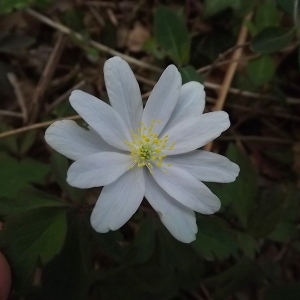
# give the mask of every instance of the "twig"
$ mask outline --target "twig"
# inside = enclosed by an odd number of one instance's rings
[[[241,56],[243,51],[243,47],[237,47],[233,53],[232,58],[233,62],[230,65],[226,72],[224,80],[219,91],[219,96],[213,110],[217,111],[222,110],[223,107],[230,88],[231,83],[237,68],[238,64],[237,60],[239,60]],[[245,27],[244,22],[243,22],[238,38],[236,46],[241,45],[245,43],[247,36],[248,31],[246,25]],[[205,146],[204,149],[208,151],[212,150],[213,142],[211,142]],[[245,21],[251,19],[252,15],[253,14],[250,14],[246,16]]]
[[[225,77],[221,87],[219,91],[219,96],[215,105],[213,109],[216,111],[220,110],[223,108],[230,86],[238,65],[238,61],[239,61],[243,51],[243,48],[238,46],[243,45],[244,45],[246,40],[248,31],[247,32],[247,27],[246,27],[243,22],[238,38],[237,43],[237,47],[233,53],[232,58],[233,62],[230,65],[225,75]],[[250,20],[252,16],[250,13],[247,17],[246,15],[245,21]],[[212,146],[211,142],[206,148],[206,150],[211,150]]]
[[[260,56],[262,54],[255,54],[250,56],[249,56],[245,58],[237,60],[230,59],[222,61],[217,62],[200,68],[197,71],[197,73],[204,73],[206,71],[213,69],[213,68],[225,65],[230,64],[233,62],[241,63],[242,62],[248,62],[250,60]],[[206,73],[205,76],[207,76]],[[216,61],[218,61],[217,59]]]
[[[260,136],[221,136],[220,135],[219,140],[228,141],[232,141],[238,139],[242,141],[248,141],[261,142],[274,143],[289,144],[293,144],[294,142],[295,141],[285,139],[281,139],[277,138]]]
[[[205,73],[206,78],[216,66],[219,65],[220,61],[221,60],[225,59],[225,57],[234,51],[240,49],[240,51],[242,51],[244,47],[249,45],[249,43],[245,43],[239,44],[237,43],[236,45],[228,49],[224,52],[220,54],[219,55],[217,59],[210,65],[206,74]],[[231,62],[234,58],[234,55],[233,55],[230,60]],[[200,69],[196,71],[199,72]]]
[[[207,300],[213,300],[213,299],[210,294],[208,290],[203,283],[202,285],[201,283],[200,287],[204,294]]]
[[[39,101],[43,95],[50,83],[59,60],[64,49],[66,40],[64,34],[60,33],[60,34],[56,43],[53,51],[50,56],[48,61],[44,69],[41,77],[35,89],[32,101],[32,108],[30,121],[31,123],[35,121],[40,105]]]
[[[8,131],[0,134],[0,139],[3,138],[14,135],[32,130],[43,128],[49,126],[54,122],[62,119],[60,118],[58,119],[34,124],[22,127],[23,128],[20,128]],[[64,119],[73,120],[77,120],[82,118],[78,115],[73,115],[75,116],[65,117],[64,118]]]
[[[94,7],[88,6],[89,9],[91,13],[94,18],[102,27],[105,26],[105,21],[101,15],[99,13]]]
[[[106,8],[108,7],[111,8],[116,8],[116,4],[112,2],[108,1],[85,1],[85,3],[83,4],[90,5],[98,6]]]
[[[118,26],[118,21],[111,8],[107,8],[106,11],[107,14],[112,24],[116,27]]]
[[[293,15],[294,23],[297,29],[298,25],[298,12],[299,14],[298,5],[298,0],[295,0],[294,3],[294,10]]]
[[[68,73],[60,77],[56,78],[53,79],[50,85],[50,87],[60,87],[67,83],[70,80],[78,74],[79,70],[79,66],[77,65],[75,65]]]
[[[0,110],[0,115],[5,116],[20,118],[23,118],[23,114],[21,113],[15,112],[4,110]]]
[[[237,47],[233,53],[232,58],[233,62],[229,65],[229,67],[226,72],[224,80],[219,91],[219,96],[213,110],[217,111],[222,110],[223,107],[230,88],[231,83],[237,68],[238,64],[238,59],[239,61],[243,51],[243,47]],[[246,25],[245,27],[244,22],[243,22],[238,38],[236,46],[242,45],[245,43],[247,36],[248,31]],[[205,146],[205,150],[210,151],[213,145],[213,141]],[[245,21],[250,20],[252,16],[252,14],[250,14],[246,16]]]
[[[135,75],[136,79],[141,82],[153,87],[156,83],[155,81],[148,79],[140,75],[136,74]]]
[[[53,120],[40,123],[39,123],[12,130],[2,133],[0,133],[0,139],[3,138],[14,135],[32,130],[38,129],[46,127],[50,125],[54,122],[58,120],[61,120],[61,118]],[[293,143],[292,141],[273,138],[272,137],[250,136],[240,136],[237,138],[243,141],[253,141],[251,140],[258,141],[266,142],[285,143],[289,143],[287,144]],[[218,138],[221,140],[234,140],[238,137],[234,136],[222,136]],[[82,118],[78,115],[73,115],[75,116],[66,117],[63,119],[76,120],[80,119]],[[146,97],[150,94],[148,93],[144,94],[143,93],[143,97]],[[230,104],[225,104],[228,105]]]
[[[82,35],[59,23],[54,21],[47,17],[39,13],[32,9],[29,8],[24,10],[33,17],[55,29],[67,35],[72,36],[73,36],[79,40],[84,42],[87,43],[100,51],[107,53],[114,56],[115,55],[121,57],[129,63],[131,63],[149,70],[160,73],[162,72],[162,69],[152,65],[144,62],[141,60],[136,59],[132,57],[117,51],[102,44],[93,40],[84,38]]]
[[[83,80],[81,81],[71,88],[66,92],[60,96],[53,102],[47,107],[45,114],[47,114],[52,110],[66,99],[71,93],[73,91],[77,89],[79,89],[85,85],[85,80]]]
[[[83,36],[78,33],[73,31],[69,28],[59,23],[55,22],[49,18],[31,9],[26,9],[25,11],[32,16],[51,27],[56,29],[68,35],[72,35],[80,40],[88,43],[92,46],[101,51],[107,53],[111,55],[116,55],[121,57],[128,62],[152,71],[159,73],[163,71],[161,68],[154,66],[114,50],[93,40],[86,40]],[[229,88],[229,92],[235,94],[239,94],[244,96],[256,98],[260,98],[260,97],[265,99],[276,100],[276,97],[270,96],[266,96],[233,88]],[[209,88],[216,90],[220,89],[220,85],[213,83],[209,82],[205,82],[204,85]],[[287,98],[287,104],[300,104],[300,99],[291,98]]]
[[[147,92],[141,95],[142,97],[142,99],[144,99],[150,96],[151,92],[150,90],[149,92]]]
[[[286,119],[290,121],[293,121],[300,122],[300,117],[295,116],[285,113],[277,112],[273,111],[269,111],[269,112],[265,110],[257,109],[250,107],[248,107],[241,105],[229,103],[228,104],[226,101],[225,106],[228,107],[238,110],[245,111],[251,113],[255,115],[262,115],[266,116],[279,118]],[[206,102],[210,103],[215,104],[217,100],[210,97],[206,97]]]
[[[27,122],[28,118],[28,113],[27,108],[24,97],[17,79],[15,75],[13,73],[9,73],[8,72],[7,77],[14,90],[17,100],[22,112],[23,123],[25,124]]]
[[[243,96],[251,98],[256,98],[270,100],[279,100],[275,97],[270,95],[264,95],[252,92],[246,91],[241,90],[236,88],[229,88],[229,93],[241,96]],[[204,86],[211,89],[215,90],[219,90],[221,87],[221,85],[215,83],[209,82],[205,81],[207,82],[204,82]],[[288,97],[284,100],[286,100],[287,104],[298,105],[300,104],[300,99]]]
[[[272,100],[279,100],[275,97],[270,95],[265,95],[247,91],[245,91],[235,88],[229,88],[229,93],[241,96],[245,96],[246,97],[259,99]],[[137,79],[137,80],[150,86],[154,86],[156,83],[155,81],[148,79],[140,75],[136,74],[135,75]],[[219,90],[221,87],[221,85],[216,83],[205,81],[204,84],[205,87],[214,90]],[[300,104],[300,99],[288,97],[286,99],[287,104],[298,105]]]

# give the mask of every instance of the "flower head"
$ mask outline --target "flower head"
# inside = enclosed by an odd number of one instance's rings
[[[104,68],[105,82],[111,106],[93,96],[78,90],[72,92],[70,102],[73,107],[89,125],[89,130],[84,129],[71,120],[64,120],[53,123],[46,131],[45,139],[52,148],[74,161],[68,170],[67,179],[70,185],[80,188],[104,186],[91,216],[91,224],[96,231],[105,232],[118,229],[127,222],[136,211],[145,197],[157,213],[163,223],[174,237],[183,242],[188,243],[194,240],[197,230],[195,211],[205,214],[212,214],[220,209],[220,200],[200,181],[217,182],[234,182],[240,168],[225,157],[206,151],[196,150],[216,138],[230,126],[228,114],[222,111],[203,114],[205,93],[201,84],[197,82],[190,82],[182,85],[180,74],[175,66],[171,65],[164,71],[152,92],[144,109],[138,84],[128,64],[120,57],[114,57],[106,61]]]

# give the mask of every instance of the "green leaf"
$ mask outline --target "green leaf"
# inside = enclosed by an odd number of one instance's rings
[[[257,264],[254,261],[244,258],[234,266],[219,274],[211,278],[205,280],[206,285],[214,288],[213,299],[216,300],[223,300],[227,298],[225,297],[232,292],[236,292],[245,286],[250,285],[254,283],[262,282],[263,279],[261,270]]]
[[[251,80],[255,85],[259,86],[263,85],[271,80],[274,76],[276,69],[276,67],[274,61],[271,56],[267,55],[264,55],[252,60],[248,63],[247,69],[249,76]]]
[[[273,286],[266,291],[265,293],[264,300],[299,300],[300,298],[300,286],[299,282],[297,282],[292,284],[286,285]]]
[[[15,197],[19,190],[23,187],[29,183],[43,183],[45,176],[49,173],[49,169],[48,165],[42,163],[29,158],[19,161],[7,155],[0,153],[0,166],[1,164],[0,173],[0,197],[6,197],[10,198]]]
[[[297,186],[291,184],[280,186],[284,194],[283,199],[282,221],[290,222],[294,223],[298,221],[299,216],[298,212],[300,207],[300,195]]]
[[[83,190],[73,187],[68,184],[66,180],[67,176],[67,171],[69,167],[69,163],[67,158],[66,158],[60,154],[56,153],[53,153],[50,159],[52,171],[57,181],[57,182],[65,193],[74,201],[78,203],[82,201],[84,192]]]
[[[277,5],[286,12],[291,15],[293,15],[294,9],[294,1],[288,0],[276,0]]]
[[[297,223],[281,222],[279,223],[278,223],[275,229],[268,237],[270,239],[274,241],[285,243],[287,243],[291,241],[292,240],[297,238],[298,234]]]
[[[226,258],[235,253],[237,249],[237,246],[233,232],[230,230],[225,222],[217,218],[211,217],[207,218],[201,218],[197,220],[199,230],[198,231],[196,239],[192,244],[193,246],[199,253],[202,256],[206,259],[213,260],[216,258],[221,260]]]
[[[255,254],[257,250],[258,244],[256,240],[250,235],[248,233],[242,232],[238,232],[237,235],[237,241],[239,245],[246,257],[253,259],[255,258]]]
[[[160,265],[162,270],[168,270],[170,273],[169,277],[175,277],[177,280],[177,286],[181,287],[185,289],[194,289],[198,284],[203,271],[202,263],[199,256],[195,248],[190,244],[185,244],[180,242],[173,237],[164,226],[161,222],[157,220],[157,232],[159,251],[159,258]]]
[[[251,36],[255,36],[256,35],[258,30],[257,29],[255,25],[252,21],[248,20],[246,20],[245,19],[244,24],[248,30],[250,32]]]
[[[250,213],[248,225],[248,232],[252,235],[257,238],[262,238],[267,236],[274,230],[281,219],[282,214],[283,204],[284,195],[281,188],[277,186],[276,187],[264,190],[253,208]]]
[[[230,48],[234,46],[236,41],[236,37],[230,31],[225,28],[220,28],[216,31],[214,31],[207,35],[202,35],[194,38],[192,55],[193,61],[198,61],[199,64],[204,59],[197,60],[203,55],[206,57],[212,62],[219,57],[219,55]]]
[[[53,0],[35,0],[35,3],[39,8],[44,10],[45,9],[51,4]]]
[[[106,254],[108,257],[112,257],[115,260],[119,262],[123,261],[126,254],[126,248],[123,244],[124,242],[124,238],[122,234],[118,231],[110,231],[106,233],[98,233],[95,231],[93,231],[93,237],[95,241],[95,243],[99,244],[99,248],[100,247],[102,252]]]
[[[84,14],[83,10],[75,8],[71,6],[69,10],[66,10],[62,16],[62,20],[64,24],[69,27],[75,31],[80,31],[84,30],[84,24],[83,22],[84,18]]]
[[[64,300],[68,299],[77,300],[87,299],[88,287],[88,283],[91,282],[92,269],[92,255],[91,232],[92,228],[85,218],[80,218],[76,215],[69,215],[69,226],[64,245],[61,252],[45,267],[42,278],[43,290],[43,295],[42,299],[47,300]]]
[[[267,149],[269,148],[263,149],[263,155],[265,156],[273,162],[271,163],[275,163],[279,165],[278,166],[292,167],[294,162],[293,152],[292,149],[289,149],[286,147],[279,148],[278,146],[278,149]]]
[[[155,243],[155,223],[153,222],[153,218],[146,218],[146,220],[142,223],[134,241],[134,248],[136,248],[136,253],[134,258],[134,262],[137,263],[143,263],[149,260],[152,255],[154,251]]]
[[[182,78],[182,82],[183,84],[191,81],[196,81],[201,83],[205,82],[204,81],[203,77],[199,74],[193,66],[189,65],[188,66],[182,67],[179,68],[179,72],[181,73]]]
[[[17,156],[23,156],[31,147],[35,141],[36,135],[36,131],[33,130],[23,134],[19,136],[12,136],[4,138],[0,140],[0,149],[8,153],[13,154]],[[11,130],[12,128],[0,122],[0,133]],[[1,87],[1,83],[0,81],[0,85]]]
[[[21,189],[17,195],[16,199],[0,198],[0,215],[9,215],[16,214],[35,209],[43,207],[66,207],[69,205],[63,202],[58,198],[52,195],[42,192],[31,187],[26,187]]]
[[[295,241],[290,245],[294,246],[292,247],[299,252],[300,252],[300,241]]]
[[[108,299],[136,300],[147,299],[166,299],[173,299],[178,294],[179,286],[182,282],[177,281],[172,270],[165,268],[161,268],[158,264],[157,259],[141,265],[136,265],[120,268],[111,274],[107,274],[108,272],[103,271],[102,279],[95,287],[92,293],[91,300]]]
[[[38,133],[34,130],[28,132],[23,134],[21,137],[20,145],[19,154],[22,155],[26,154],[28,150],[32,147],[34,143],[36,138],[36,133]]]
[[[40,258],[43,264],[47,263],[58,253],[59,253],[63,245],[67,227],[65,211],[54,208],[40,208],[15,215],[11,217],[5,222],[4,229],[0,235],[0,243],[6,248],[10,263],[16,277],[14,281],[18,289],[29,283],[36,265],[38,258]]]
[[[165,51],[162,49],[160,49],[159,45],[158,45],[156,40],[154,38],[149,38],[145,43],[144,42],[143,49],[147,52],[151,54],[156,58],[160,60],[164,59],[166,55]]]
[[[294,31],[293,29],[289,29],[278,27],[268,27],[266,28],[265,28],[257,34],[254,38],[251,43],[251,49],[254,51],[262,53],[270,53],[278,51],[284,48],[289,45],[290,41],[291,42],[294,35]]]
[[[2,0],[0,3],[0,15],[2,14],[6,14],[11,12],[14,8],[18,7],[23,8],[27,7],[28,4],[29,6],[29,1],[27,0]]]
[[[258,32],[267,27],[272,26],[277,26],[279,23],[280,19],[280,15],[278,10],[277,9],[276,5],[269,1],[265,1],[265,2],[259,5],[256,11],[255,18],[254,17],[255,21],[256,28]]]
[[[229,205],[231,204],[237,216],[241,222],[246,229],[250,211],[254,204],[257,192],[257,173],[251,162],[247,156],[240,152],[238,148],[235,145],[231,144],[227,150],[226,155],[229,159],[237,164],[240,168],[240,172],[237,178],[233,183],[225,184],[207,184],[212,190],[220,199],[223,205]]]
[[[17,154],[18,152],[18,147],[17,140],[16,136],[9,136],[11,137],[7,137],[0,140],[0,149],[13,154]],[[0,123],[0,133],[10,130],[11,128],[4,125],[5,124]],[[0,151],[0,162],[1,160],[1,156],[3,156]]]
[[[241,2],[241,0],[205,0],[204,13],[203,11],[204,18],[208,18],[221,12],[229,8],[236,9],[240,8]]]
[[[186,64],[189,60],[190,52],[190,39],[188,30],[182,18],[181,18],[172,10],[165,6],[160,5],[156,8],[154,18],[154,33],[155,39],[158,43],[177,64],[180,65]]]

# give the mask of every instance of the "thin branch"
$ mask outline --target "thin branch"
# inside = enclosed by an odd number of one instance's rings
[[[114,14],[112,9],[111,8],[107,8],[106,11],[107,14],[112,24],[116,27],[118,26],[118,21],[115,15]]]
[[[23,114],[18,112],[14,112],[5,110],[0,110],[0,115],[5,116],[19,118],[23,118]]]
[[[111,8],[115,8],[117,7],[115,3],[108,1],[85,1],[85,3],[83,4],[90,5],[98,6],[106,8],[108,7]]]
[[[49,105],[46,110],[45,114],[47,114],[57,106],[63,102],[69,95],[70,97],[71,92],[77,89],[78,89],[82,88],[85,84],[86,83],[85,80],[82,80],[67,91],[56,99],[56,100]]]
[[[236,88],[230,88],[229,91],[232,94],[243,96],[251,98],[265,99],[268,100],[278,100],[275,96],[259,94],[257,93],[246,91],[241,90]],[[219,90],[221,86],[222,85],[210,82],[205,81],[207,82],[204,82],[204,86],[211,89],[215,90]],[[284,100],[286,100],[287,104],[295,105],[299,105],[300,103],[300,99],[288,97]]]
[[[64,34],[62,33],[61,32],[57,40],[54,48],[50,56],[44,69],[41,77],[36,87],[33,95],[32,104],[31,117],[30,119],[31,123],[35,121],[39,110],[41,97],[43,96],[46,90],[49,85],[55,71],[58,63],[65,47],[66,39]]]
[[[297,28],[298,24],[298,0],[295,0],[294,5],[294,11],[293,13],[294,23]]]
[[[270,137],[258,136],[221,136],[217,139],[225,141],[233,141],[237,139],[243,141],[263,142],[270,143],[290,144],[292,144],[294,143],[294,141],[286,139],[282,139]]]
[[[207,66],[207,72],[205,75],[206,77],[210,74],[213,69],[221,64],[222,64],[221,60],[224,60],[226,56],[239,49],[240,49],[241,52],[244,49],[241,49],[249,45],[248,41],[247,43],[240,44],[236,44],[236,45],[228,49],[224,52],[220,54],[219,55],[218,57],[211,65]],[[197,72],[201,72],[199,71],[203,68],[199,69],[198,68]],[[232,58],[228,61],[232,61],[233,59],[233,57],[230,57]]]
[[[101,51],[107,53],[111,55],[116,55],[121,57],[128,62],[143,68],[159,73],[163,71],[161,68],[154,66],[124,54],[108,47],[93,40],[86,40],[83,36],[78,33],[73,31],[69,28],[59,23],[55,22],[49,18],[31,9],[24,10],[29,14],[37,19],[53,28],[58,30],[68,35],[75,36],[80,40],[88,43],[92,46]],[[276,97],[270,96],[266,96],[262,95],[233,88],[229,88],[229,92],[233,94],[238,94],[249,97],[256,98],[262,98],[267,99],[276,100]],[[209,88],[216,90],[219,90],[221,86],[217,84],[210,82],[205,82],[204,85]],[[287,98],[287,104],[300,104],[300,99],[291,98]]]
[[[278,101],[278,97],[277,99],[276,97],[271,95],[267,95],[251,92],[242,90],[235,88],[230,88],[229,91],[230,93],[235,95],[248,97],[250,98],[261,99],[270,100],[274,100]],[[296,98],[288,97],[286,98],[285,99],[286,103],[290,105],[300,105],[300,99]],[[221,85],[214,83],[209,82],[205,82],[204,85],[208,88],[215,90],[220,90],[218,89],[222,86]]]
[[[246,106],[235,104],[230,103],[226,102],[225,105],[225,107],[229,107],[237,110],[244,111],[248,112],[255,115],[262,115],[266,116],[271,117],[286,119],[290,121],[293,121],[300,122],[300,117],[299,117],[285,113],[273,111],[268,111],[254,108]],[[214,104],[217,100],[213,98],[210,97],[206,97],[206,102]]]
[[[248,57],[237,60],[230,59],[222,61],[215,60],[218,62],[199,68],[197,71],[197,73],[204,73],[206,71],[213,69],[213,68],[225,65],[230,64],[234,62],[238,62],[239,63],[244,62],[248,62],[250,60],[260,56],[262,54],[255,54]],[[207,76],[206,73],[205,76]]]
[[[91,13],[94,18],[102,27],[105,26],[105,21],[98,11],[93,7],[89,6],[88,7]]]
[[[234,76],[238,65],[238,61],[240,60],[243,50],[243,48],[241,47],[237,47],[233,53],[232,58],[233,61],[229,66],[225,75],[223,82],[219,91],[219,96],[213,110],[216,111],[222,110],[223,107],[226,99]],[[244,24],[244,22],[243,23],[240,30],[240,31],[236,45],[238,46],[241,45],[245,44],[245,42],[247,38],[248,32],[247,28]],[[204,147],[205,150],[209,151],[212,149],[213,143],[214,142],[211,142]],[[251,19],[252,15],[251,12],[250,14],[246,16],[244,21],[246,21]]]
[[[146,69],[156,72],[161,73],[162,69],[150,64],[146,63],[141,60],[136,59],[132,57],[117,51],[102,44],[91,39],[87,39],[80,34],[61,24],[52,20],[45,16],[32,9],[29,8],[24,10],[33,17],[55,29],[67,35],[72,36],[85,43],[87,43],[100,51],[107,53],[113,56],[117,56],[121,57],[128,62]]]
[[[236,95],[259,99],[272,100],[279,100],[274,96],[261,94],[242,90],[235,88],[229,88],[229,93]],[[140,75],[136,74],[135,75],[137,79],[137,80],[150,86],[154,86],[156,83],[155,81],[148,79]],[[206,81],[203,83],[205,87],[216,91],[220,90],[221,86],[220,84],[219,84]],[[299,105],[300,103],[300,99],[288,97],[286,99],[287,104],[295,105]]]
[[[59,119],[53,120],[40,123],[33,124],[28,126],[24,126],[24,127],[8,131],[0,134],[0,139],[3,138],[21,133],[33,130],[44,128],[51,125],[53,122],[61,120],[61,118]],[[77,120],[82,118],[78,115],[73,115],[75,116],[66,117],[63,119],[73,120]]]
[[[15,96],[16,94],[17,101],[21,109],[22,113],[23,123],[26,123],[28,119],[28,112],[26,104],[25,99],[22,92],[18,81],[16,77],[13,73],[9,73],[8,72],[7,77],[14,90]]]
[[[214,108],[214,110],[220,110],[223,108],[232,80],[237,68],[238,64],[243,52],[243,48],[239,47],[233,52],[232,58],[232,62],[229,67],[226,73],[220,92],[217,103],[216,104]],[[247,37],[248,32],[247,28],[243,23],[237,42],[237,47],[238,45],[242,45],[244,44]],[[250,20],[252,15],[250,13],[245,19],[246,22],[246,20]]]

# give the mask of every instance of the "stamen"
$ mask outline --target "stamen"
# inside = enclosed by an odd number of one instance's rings
[[[167,134],[160,139],[155,132],[155,125],[160,123],[162,121],[156,120],[152,120],[148,128],[141,121],[140,123],[141,127],[136,130],[137,131],[129,130],[132,137],[132,142],[124,141],[125,144],[129,146],[130,154],[133,160],[133,165],[128,169],[132,169],[134,166],[141,167],[146,166],[151,174],[153,173],[153,165],[154,165],[162,169],[163,165],[163,158],[167,156],[166,151],[174,149],[176,143],[168,143],[169,136]],[[168,172],[167,171],[163,169],[164,172]],[[171,166],[168,163],[167,166]]]

